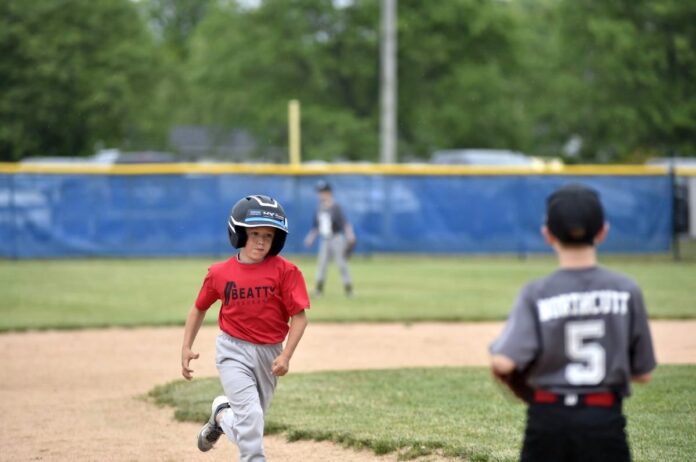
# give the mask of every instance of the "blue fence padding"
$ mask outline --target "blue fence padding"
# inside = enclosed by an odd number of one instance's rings
[[[276,197],[284,206],[289,218],[290,232],[284,253],[301,253],[315,250],[304,248],[302,242],[311,225],[316,204],[315,185],[319,176],[261,175],[232,174],[226,175],[193,174],[139,175],[58,174],[15,173],[0,175],[0,256],[14,258],[93,256],[171,256],[218,255],[230,253],[226,232],[227,215],[234,202],[246,194],[261,193]],[[600,192],[612,228],[602,250],[609,252],[667,252],[671,243],[672,203],[669,176],[591,176],[507,175],[503,176],[351,175],[340,174],[321,176],[333,185],[336,197],[353,224],[358,238],[357,252],[502,253],[548,252],[539,232],[543,219],[546,196],[567,182],[579,182],[592,186]]]

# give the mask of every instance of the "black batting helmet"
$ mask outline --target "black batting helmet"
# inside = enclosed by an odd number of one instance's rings
[[[324,180],[319,180],[316,185],[316,191],[321,192],[331,192],[332,190],[331,184],[328,181]]]
[[[283,207],[274,199],[265,195],[251,195],[245,197],[237,202],[232,209],[228,221],[228,234],[231,245],[236,248],[241,248],[245,246],[247,241],[247,233],[245,228],[267,226],[277,229],[268,255],[277,255],[283,248],[288,232],[288,222]]]

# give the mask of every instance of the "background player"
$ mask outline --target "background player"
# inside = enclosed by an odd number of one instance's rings
[[[550,275],[530,283],[520,293],[502,333],[491,346],[491,365],[494,376],[508,384],[515,383],[514,376],[521,373],[524,385],[529,387],[527,423],[521,457],[521,461],[630,461],[630,453],[625,433],[625,419],[622,413],[622,399],[630,394],[630,380],[645,383],[656,365],[641,289],[628,277],[598,266],[595,245],[604,239],[608,231],[598,194],[584,185],[567,185],[548,197],[546,223],[542,230],[545,240],[557,253],[560,268]]]
[[[322,295],[330,259],[333,257],[336,262],[340,272],[346,296],[350,297],[353,293],[353,287],[347,259],[356,241],[352,226],[346,217],[341,208],[334,198],[331,186],[328,182],[321,180],[316,187],[319,200],[319,205],[315,215],[313,227],[305,238],[305,246],[310,247],[318,235],[320,238],[318,256],[318,264],[316,276],[316,284],[315,295]]]
[[[213,401],[210,419],[198,434],[198,446],[201,451],[208,451],[224,432],[239,447],[240,461],[265,461],[263,444],[264,416],[270,404],[277,382],[277,377],[287,374],[290,360],[308,323],[304,310],[309,308],[309,299],[302,274],[296,266],[278,255],[284,245],[288,230],[286,214],[280,204],[268,196],[253,195],[243,198],[233,207],[228,223],[228,233],[232,246],[241,250],[238,254],[225,261],[211,266],[186,321],[181,357],[182,375],[190,381],[193,371],[189,366],[190,361],[200,356],[191,349],[207,310],[217,299],[222,301],[219,317],[220,334],[216,343],[216,362],[225,395],[219,396]],[[287,342],[284,349],[282,343],[287,334]]]

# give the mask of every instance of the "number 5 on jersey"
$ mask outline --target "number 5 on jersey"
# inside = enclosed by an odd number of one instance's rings
[[[597,385],[604,379],[606,372],[606,353],[603,347],[597,341],[605,336],[605,322],[601,319],[582,321],[570,321],[565,324],[565,341],[566,355],[572,362],[566,366],[565,375],[567,382],[572,385]]]

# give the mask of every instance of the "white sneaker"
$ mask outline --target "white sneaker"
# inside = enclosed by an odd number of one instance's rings
[[[199,432],[197,444],[200,451],[205,452],[209,451],[218,440],[223,433],[223,431],[216,421],[217,414],[222,410],[230,407],[228,398],[224,395],[220,395],[213,400],[211,408],[211,416]]]

